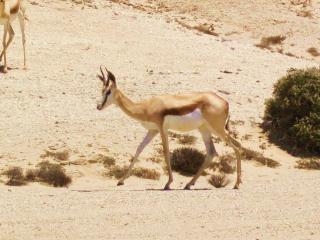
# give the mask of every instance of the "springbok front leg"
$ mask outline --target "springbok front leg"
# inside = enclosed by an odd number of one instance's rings
[[[122,185],[124,184],[124,180],[126,179],[130,176],[132,169],[134,165],[138,159],[139,156],[144,149],[152,140],[158,133],[158,131],[156,130],[149,130],[147,134],[144,138],[142,142],[140,144],[137,149],[134,157],[127,171],[123,177],[119,180],[117,186]]]
[[[165,186],[164,190],[170,190],[170,185],[173,181],[172,168],[171,170],[170,155],[169,149],[168,136],[168,131],[162,128],[161,126],[160,133],[162,141],[164,156],[165,160],[168,170],[169,178],[167,183]]]
[[[10,23],[9,23],[5,25],[4,31],[6,30],[8,34],[9,32],[9,38],[7,42],[6,40],[6,36],[3,37],[3,39],[4,43],[3,41],[4,46],[0,56],[0,60],[1,62],[2,58],[6,52],[14,37],[15,33]]]
[[[210,162],[211,162],[213,158],[218,156],[218,155],[214,146],[213,142],[211,138],[211,133],[209,129],[207,127],[203,126],[199,128],[199,132],[200,132],[206,148],[206,156],[205,160],[194,177],[192,179],[185,187],[184,189],[189,190],[190,190],[190,187],[194,185],[197,180],[208,166]]]

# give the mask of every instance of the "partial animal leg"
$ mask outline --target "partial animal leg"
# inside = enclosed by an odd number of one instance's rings
[[[4,65],[3,72],[6,73],[8,72],[7,67],[6,51],[6,40],[8,31],[8,27],[9,23],[6,23],[4,26],[3,41],[3,51],[2,51],[4,55]]]
[[[167,130],[164,130],[162,126],[160,129],[161,140],[162,138],[163,149],[165,160],[168,169],[169,177],[167,184],[165,186],[164,190],[170,190],[170,185],[173,181],[172,168],[171,170],[170,156],[168,140],[168,134]]]
[[[128,178],[130,176],[132,169],[138,158],[141,153],[144,149],[152,140],[158,133],[158,131],[156,130],[149,130],[147,134],[144,138],[143,140],[140,144],[137,149],[134,157],[127,171],[123,177],[119,180],[117,186],[122,185],[124,184],[124,180]]]
[[[231,147],[232,147],[236,155],[237,161],[237,178],[236,182],[234,186],[234,189],[239,189],[239,186],[241,182],[242,184],[241,175],[241,156],[242,148],[240,143],[232,137],[230,135],[225,129],[223,130],[217,130],[216,128],[215,134],[219,137]]]
[[[5,52],[8,48],[14,37],[15,33],[10,23],[8,23],[7,30],[7,31],[9,34],[9,38],[7,42],[5,44],[5,48],[4,46],[0,56],[0,61],[1,61],[3,56]],[[6,26],[5,27],[6,29]]]
[[[205,160],[194,177],[192,179],[185,187],[184,189],[185,189],[189,190],[192,185],[194,185],[197,180],[208,166],[210,162],[211,162],[213,158],[218,156],[218,155],[214,146],[213,142],[211,138],[211,133],[209,129],[207,127],[203,126],[199,128],[199,130],[202,136],[202,138],[205,144],[206,150],[206,156]]]
[[[24,69],[26,69],[26,51],[25,46],[26,42],[25,31],[25,17],[24,10],[22,11],[23,10],[19,11],[18,17],[19,19],[20,25],[22,36],[23,51],[24,55]]]

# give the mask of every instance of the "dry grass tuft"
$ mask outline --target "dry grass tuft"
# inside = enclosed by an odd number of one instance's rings
[[[178,172],[183,175],[189,176],[195,174],[198,170],[204,161],[205,159],[205,155],[196,149],[188,147],[182,147],[184,148],[179,148],[173,151],[172,155],[171,156],[171,162],[172,168],[173,170]]]
[[[38,170],[34,169],[28,169],[26,172],[25,176],[25,180],[31,182],[36,181],[38,174]]]
[[[320,170],[320,159],[301,159],[296,162],[297,164],[296,168],[302,169],[315,170]]]
[[[65,161],[69,159],[69,156],[70,154],[68,150],[58,151],[55,152],[47,150],[46,149],[45,153],[40,156],[42,158],[52,157],[53,159],[61,161]]]
[[[142,168],[141,167],[132,169],[131,174],[137,177],[146,179],[159,180],[160,178],[160,173],[157,171],[153,169]],[[116,180],[121,179],[128,170],[128,166],[125,166],[121,167],[117,165],[116,165],[109,168],[107,174],[106,172],[106,176],[111,177],[118,179]]]
[[[13,186],[18,186],[25,185],[26,183],[24,177],[22,168],[18,167],[12,167],[3,173],[3,175],[7,176],[8,180],[6,183],[6,185]]]
[[[236,160],[235,156],[231,154],[226,154],[228,155],[219,156],[219,162],[212,162],[209,167],[211,169],[228,174],[231,174],[235,172],[236,168],[234,164],[233,164]]]
[[[260,43],[255,45],[256,46],[263,49],[271,49],[270,45],[277,45],[282,44],[282,42],[287,38],[284,36],[279,35],[275,36],[263,37],[260,41]]]
[[[68,186],[72,181],[72,180],[70,176],[66,175],[65,170],[61,165],[49,163],[48,161],[42,161],[44,162],[40,162],[37,166],[38,168],[37,175],[37,179],[42,182],[44,182],[54,186],[55,187],[59,187]]]
[[[160,173],[154,169],[149,169],[140,167],[138,168],[133,169],[132,173],[133,175],[138,177],[141,178],[155,180],[159,180],[160,178]]]
[[[114,166],[116,161],[115,158],[108,156],[102,156],[101,159],[101,161],[105,167],[107,167]]]
[[[280,166],[279,162],[276,161],[270,158],[265,157],[260,153],[249,149],[243,148],[243,154],[244,158],[248,159],[249,160],[254,160],[262,164],[267,166],[268,167],[274,168]]]
[[[195,144],[195,143],[197,139],[197,138],[191,135],[184,134],[180,134],[171,132],[168,134],[173,138],[177,139],[180,144],[186,144],[191,145]]]
[[[310,47],[307,51],[309,53],[313,56],[315,57],[320,56],[320,52],[314,47]]]
[[[212,174],[208,181],[210,184],[217,188],[221,188],[227,186],[229,184],[230,180],[228,179],[224,173],[215,173],[213,174]]]

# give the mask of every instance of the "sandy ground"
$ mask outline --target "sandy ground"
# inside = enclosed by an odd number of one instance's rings
[[[268,142],[257,126],[262,120],[265,99],[271,96],[273,83],[289,69],[318,65],[319,59],[305,54],[307,37],[292,36],[297,46],[294,50],[299,59],[253,46],[262,35],[256,30],[256,39],[249,33],[228,38],[220,33],[223,25],[232,26],[221,17],[219,36],[213,36],[186,29],[175,21],[177,17],[176,6],[170,6],[170,11],[155,13],[154,7],[143,11],[131,6],[103,1],[90,4],[87,0],[84,10],[81,5],[63,1],[41,1],[36,0],[28,2],[28,15],[30,19],[27,28],[28,71],[22,70],[22,58],[21,35],[15,22],[16,37],[8,53],[8,62],[13,69],[7,74],[0,76],[0,172],[11,166],[32,167],[43,160],[40,156],[46,150],[68,150],[71,154],[69,161],[80,163],[65,167],[74,180],[69,188],[58,189],[35,183],[20,187],[9,187],[0,182],[0,239],[218,239],[320,239],[320,215],[318,210],[320,197],[319,172],[294,169],[296,159]],[[164,173],[159,181],[143,180],[132,176],[123,187],[116,187],[116,180],[104,176],[105,168],[99,163],[89,164],[88,160],[95,159],[99,154],[116,157],[118,164],[127,164],[146,131],[139,124],[127,118],[120,110],[113,107],[102,112],[96,111],[96,103],[100,95],[100,83],[96,77],[100,64],[106,65],[117,77],[119,87],[135,101],[156,94],[211,90],[217,92],[230,102],[231,116],[240,139],[248,133],[252,136],[242,141],[244,146],[257,150],[280,162],[281,166],[274,169],[244,160],[243,183],[239,191],[231,190],[231,185],[221,189],[216,189],[209,185],[205,177],[201,177],[195,187],[196,191],[179,191],[189,179],[175,173],[174,191],[160,192],[166,181]],[[146,160],[155,154],[160,142],[157,138],[141,156],[138,166],[146,166],[161,171],[163,166]],[[309,36],[313,39],[319,38],[314,28],[320,28],[315,9],[313,19],[305,18],[300,22],[309,26]],[[182,12],[189,17],[198,16],[209,21],[210,12],[201,13],[201,5],[196,13]],[[221,14],[230,15],[229,8],[223,5],[216,5]],[[230,149],[222,144],[216,144],[220,154],[229,153]],[[260,21],[247,19],[252,29],[257,29]],[[242,10],[233,14],[243,20],[246,16]],[[204,150],[204,146],[199,139],[194,147]],[[296,27],[296,19],[290,17],[292,28]],[[170,141],[171,149],[178,147],[177,143]],[[263,144],[267,145],[266,151],[258,148]],[[265,0],[260,2],[260,9],[264,9]],[[317,21],[317,26],[305,21]],[[313,47],[320,42],[313,41]],[[191,135],[200,136],[196,131]]]

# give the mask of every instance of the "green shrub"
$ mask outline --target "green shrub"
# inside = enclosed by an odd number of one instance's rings
[[[264,127],[269,132],[271,139],[295,153],[309,152],[317,155],[320,154],[320,68],[310,68],[305,70],[299,70],[293,69],[289,71],[286,76],[278,80],[274,87],[273,97],[266,101],[266,107],[264,119]]]

